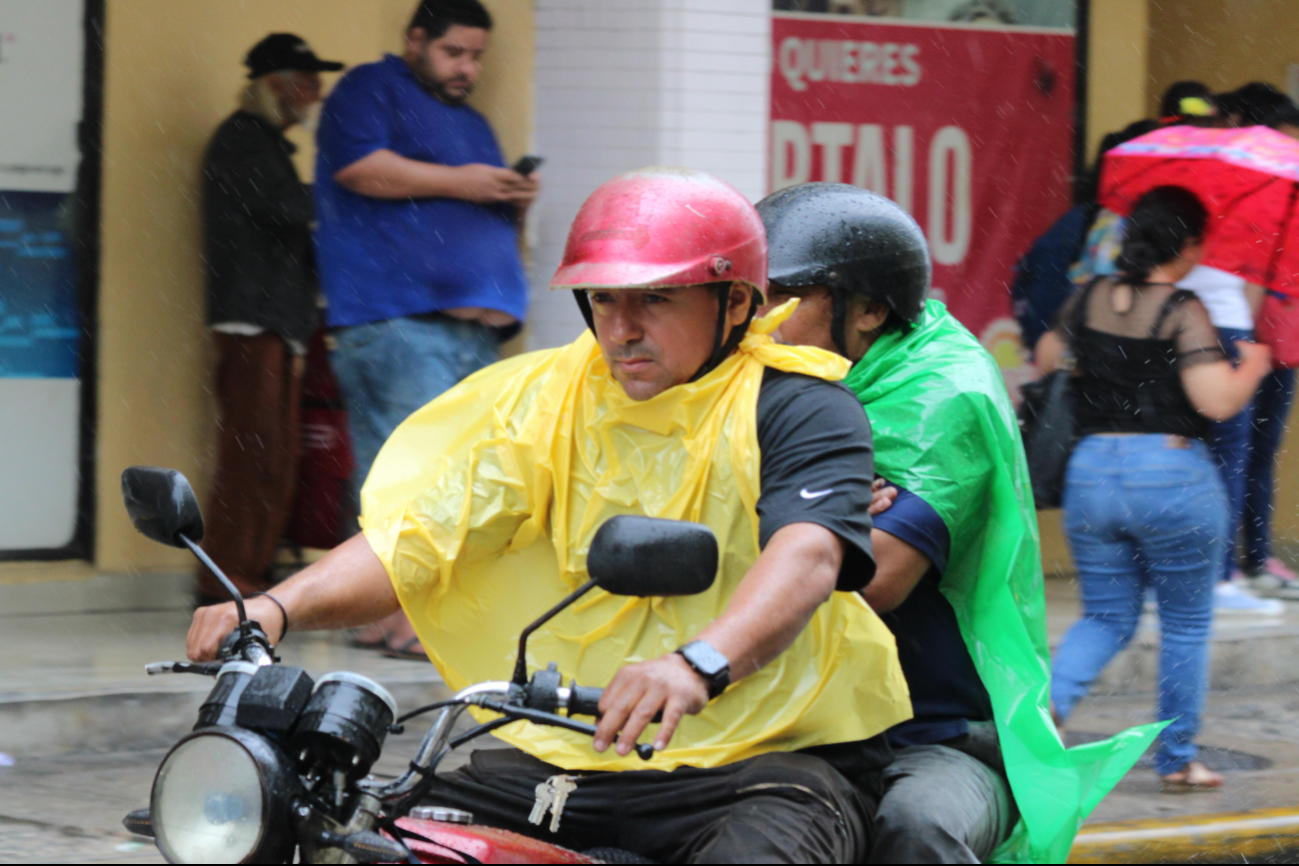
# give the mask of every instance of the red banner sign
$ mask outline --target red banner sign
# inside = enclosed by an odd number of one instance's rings
[[[898,24],[834,15],[776,15],[773,22],[771,165],[773,190],[808,180],[844,181],[887,195],[912,212],[929,239],[934,262],[934,293],[994,353],[1014,390],[1024,373],[1018,328],[1010,314],[1009,285],[1014,264],[1040,233],[1069,207],[1073,144],[1075,38],[1069,31],[975,26]]]

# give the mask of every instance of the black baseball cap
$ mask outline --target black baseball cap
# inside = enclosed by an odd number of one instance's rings
[[[250,69],[248,78],[256,78],[270,72],[292,70],[310,72],[330,72],[342,70],[345,64],[339,62],[320,60],[301,36],[288,33],[275,33],[266,37],[250,50],[243,63]]]

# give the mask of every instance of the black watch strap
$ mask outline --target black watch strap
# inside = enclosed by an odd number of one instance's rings
[[[683,657],[686,661],[707,683],[710,700],[718,696],[730,685],[729,660],[706,641],[697,640],[683,646],[675,651]]]

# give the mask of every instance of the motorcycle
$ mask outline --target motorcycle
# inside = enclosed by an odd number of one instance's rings
[[[330,672],[314,680],[304,669],[281,664],[259,622],[248,619],[240,592],[198,545],[203,535],[203,519],[190,483],[176,470],[134,466],[122,474],[124,504],[136,529],[154,541],[189,550],[216,575],[236,604],[240,624],[222,642],[217,662],[159,662],[146,665],[147,674],[194,674],[215,677],[215,685],[203,702],[194,728],[167,753],[154,777],[149,808],[132,812],[123,822],[131,832],[152,838],[169,863],[245,863],[292,862],[313,863],[554,863],[647,862],[633,854],[610,849],[576,852],[519,834],[473,823],[473,815],[459,809],[420,805],[433,786],[438,765],[449,752],[517,719],[593,735],[595,726],[574,716],[597,717],[601,688],[564,683],[554,662],[528,676],[525,650],[530,635],[595,587],[616,595],[667,596],[700,593],[712,585],[718,566],[718,546],[710,530],[697,524],[637,516],[617,516],[600,525],[586,559],[590,579],[525,628],[519,638],[516,664],[510,680],[473,684],[448,699],[399,715],[395,700],[379,683],[352,672]],[[438,711],[404,774],[392,780],[369,774],[389,733],[400,732],[405,721]],[[496,713],[497,717],[454,736],[455,724],[471,705]],[[637,744],[636,753],[646,761],[654,754],[650,744]]]

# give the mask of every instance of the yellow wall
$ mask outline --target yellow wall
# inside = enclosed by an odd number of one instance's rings
[[[1167,0],[1152,5],[1150,13],[1151,27],[1149,109],[1153,112],[1164,89],[1175,81],[1189,79],[1202,81],[1216,91],[1226,91],[1252,80],[1269,81],[1285,91],[1287,66],[1299,62],[1299,4],[1291,0]]]
[[[1088,162],[1094,158],[1098,144],[1103,136],[1147,115],[1148,6],[1145,0],[1093,0],[1090,6],[1087,111]]]
[[[203,283],[199,247],[199,174],[202,153],[211,130],[232,111],[246,71],[241,62],[248,48],[269,32],[289,30],[305,37],[321,57],[357,64],[377,59],[383,51],[397,50],[416,0],[111,0],[107,3],[104,154],[100,307],[100,412],[97,448],[97,566],[111,570],[188,566],[188,555],[162,548],[134,534],[124,515],[117,480],[123,467],[137,463],[172,466],[186,472],[203,496],[211,467],[215,417],[209,384],[210,348],[204,321]],[[532,3],[528,0],[487,0],[497,22],[476,102],[497,129],[508,159],[523,154],[531,134]],[[311,157],[309,137],[295,132],[302,169],[309,170]]]

